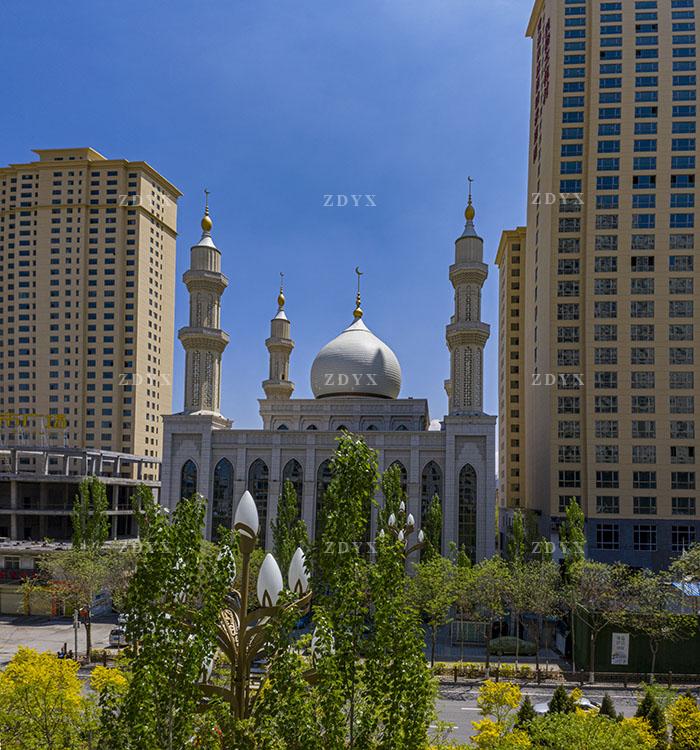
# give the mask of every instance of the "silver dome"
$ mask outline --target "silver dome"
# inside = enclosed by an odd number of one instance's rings
[[[338,336],[323,347],[314,360],[311,370],[311,386],[315,397],[358,395],[385,398],[398,398],[401,386],[401,367],[393,351],[367,328],[362,319],[358,318]]]

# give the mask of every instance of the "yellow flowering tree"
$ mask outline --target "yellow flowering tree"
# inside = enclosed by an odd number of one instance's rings
[[[688,750],[700,748],[700,709],[692,697],[685,695],[678,698],[667,710],[667,717],[672,729],[671,750]]]
[[[508,682],[497,683],[488,679],[480,688],[477,704],[485,718],[479,721],[471,722],[477,732],[472,741],[475,747],[485,750],[519,750],[531,747],[531,743],[527,734],[519,730],[513,730],[516,710],[520,704],[522,696],[521,690],[516,684]]]
[[[79,665],[75,661],[59,659],[52,653],[40,653],[32,649],[22,647],[0,675],[0,746],[4,750],[52,750],[56,748],[83,748],[82,736],[85,725],[85,713],[88,701],[81,695],[81,684],[78,674]]]

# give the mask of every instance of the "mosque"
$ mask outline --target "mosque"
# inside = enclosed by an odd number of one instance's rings
[[[464,547],[474,562],[495,553],[495,417],[483,413],[483,353],[491,328],[481,320],[481,292],[489,271],[483,260],[483,242],[474,229],[475,212],[470,193],[464,231],[455,241],[455,259],[448,272],[454,291],[454,313],[445,331],[450,357],[450,377],[445,383],[450,409],[437,430],[431,430],[427,399],[401,397],[401,366],[393,350],[369,329],[360,305],[359,282],[353,321],[320,351],[311,366],[310,379],[314,399],[293,399],[294,384],[290,379],[290,359],[294,344],[282,289],[266,346],[269,352],[269,377],[262,384],[265,397],[259,400],[262,429],[237,429],[220,413],[221,359],[230,337],[220,328],[220,303],[229,281],[221,271],[221,253],[214,243],[208,206],[202,221],[202,237],[191,249],[191,263],[183,278],[190,297],[189,325],[178,332],[186,355],[184,411],[164,417],[164,433],[161,502],[171,508],[195,491],[209,499],[205,533],[210,538],[222,524],[230,528],[236,503],[245,490],[250,490],[258,508],[262,543],[268,547],[272,544],[271,523],[276,517],[278,499],[285,480],[293,482],[310,536],[314,538],[324,514],[324,495],[331,478],[329,465],[340,430],[359,434],[378,454],[380,472],[397,463],[407,495],[407,507],[419,524],[433,495],[440,496],[443,513],[443,553],[452,542]],[[374,508],[370,539],[374,536],[377,520]]]

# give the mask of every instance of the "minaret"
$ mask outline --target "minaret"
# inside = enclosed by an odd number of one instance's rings
[[[201,221],[202,235],[198,243],[191,248],[190,269],[184,273],[183,279],[190,295],[189,326],[180,329],[179,338],[185,350],[186,356],[184,408],[187,414],[199,413],[220,414],[221,356],[229,341],[229,337],[220,327],[220,298],[228,284],[227,278],[221,271],[221,254],[212,240],[211,231],[213,225],[208,209],[208,190],[206,194],[205,214]]]
[[[455,241],[455,262],[450,268],[450,280],[454,288],[454,314],[446,330],[446,338],[451,360],[450,379],[445,382],[449,403],[449,415],[454,416],[483,414],[483,350],[490,333],[490,327],[481,321],[481,291],[488,274],[488,268],[483,262],[483,240],[477,234],[474,227],[475,210],[472,204],[471,181],[469,177],[469,192],[468,203],[465,213],[466,224],[463,234]]]
[[[290,399],[294,389],[294,384],[289,378],[290,355],[294,347],[294,342],[290,337],[290,323],[284,311],[285,299],[283,288],[283,282],[284,274],[280,273],[281,281],[278,299],[278,311],[276,315],[271,321],[271,334],[265,343],[270,355],[269,362],[269,379],[263,382],[263,386],[267,399],[276,400]]]

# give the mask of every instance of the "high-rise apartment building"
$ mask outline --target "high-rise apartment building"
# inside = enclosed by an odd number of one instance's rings
[[[142,477],[155,480],[162,439],[161,414],[171,412],[174,327],[175,254],[177,201],[181,192],[146,163],[106,158],[90,148],[36,150],[38,161],[0,168],[0,438],[4,446],[54,446],[69,449],[88,449],[155,458],[152,466]]]
[[[503,504],[510,508],[526,508],[524,392],[527,386],[524,376],[524,347],[525,334],[524,323],[525,291],[526,227],[503,231],[496,258],[496,264],[499,269],[499,402],[499,493]]]
[[[520,297],[524,302],[524,403],[518,405],[525,415],[525,505],[538,511],[554,537],[570,497],[580,501],[587,519],[587,553],[593,558],[659,567],[698,538],[696,470],[696,403],[698,399],[697,325],[696,200],[697,57],[694,0],[536,0],[527,32],[533,43],[526,266]]]

